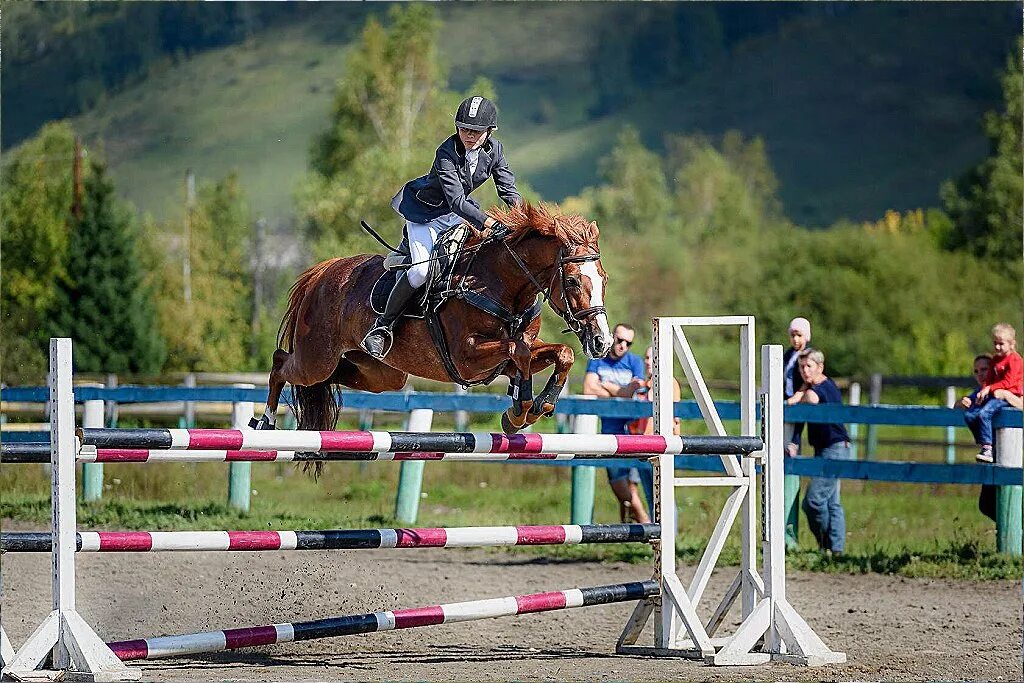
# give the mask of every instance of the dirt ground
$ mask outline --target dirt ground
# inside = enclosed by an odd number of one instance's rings
[[[132,663],[144,668],[144,681],[473,680],[580,680],[793,681],[1022,680],[1021,583],[1013,581],[968,582],[790,572],[787,591],[791,602],[831,648],[848,654],[846,665],[809,669],[781,663],[757,668],[718,668],[691,661],[614,655],[615,641],[633,606],[627,603],[290,644],[218,654]],[[422,549],[412,550],[307,552],[99,554],[78,555],[78,609],[106,641],[302,620],[647,579],[651,568],[642,565],[539,561],[533,557],[486,550]],[[17,648],[50,609],[49,555],[6,554],[2,563],[3,623]],[[727,569],[715,574],[701,605],[702,617],[714,608],[736,571]],[[640,644],[651,644],[650,626]],[[681,569],[684,580],[693,569]],[[739,620],[727,622],[730,632]]]

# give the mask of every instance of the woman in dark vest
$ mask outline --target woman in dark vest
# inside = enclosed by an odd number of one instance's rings
[[[516,188],[514,175],[507,162],[500,142],[491,135],[497,127],[497,111],[495,105],[485,97],[475,96],[466,99],[460,105],[455,116],[456,133],[443,142],[436,151],[434,161],[429,173],[406,183],[392,200],[392,206],[405,220],[413,265],[399,278],[387,302],[384,312],[363,339],[362,348],[378,360],[386,355],[392,344],[392,327],[407,304],[426,281],[430,257],[435,243],[440,235],[466,221],[479,230],[490,228],[499,231],[505,227],[482,211],[479,204],[468,195],[489,178],[493,178],[499,197],[510,207],[522,201]]]

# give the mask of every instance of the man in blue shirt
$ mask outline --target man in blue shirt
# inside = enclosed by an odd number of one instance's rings
[[[632,398],[637,391],[645,387],[644,364],[640,357],[628,351],[633,343],[635,332],[631,326],[620,322],[613,328],[613,347],[606,357],[589,360],[584,378],[583,393],[601,398]],[[635,468],[623,467],[607,467],[609,483],[620,503],[620,519],[625,522],[630,514],[639,523],[648,523],[650,518],[639,496],[638,487],[640,476]],[[601,434],[625,434],[628,418],[601,417]]]

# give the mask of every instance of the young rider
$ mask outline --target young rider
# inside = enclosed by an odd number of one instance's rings
[[[392,207],[405,219],[411,256],[413,265],[399,277],[383,311],[362,341],[362,348],[374,358],[383,358],[390,349],[393,341],[392,328],[407,304],[426,281],[433,247],[440,235],[465,221],[480,229],[490,228],[500,231],[505,227],[484,213],[477,202],[467,195],[493,176],[498,195],[507,205],[512,206],[523,201],[516,188],[514,175],[507,162],[500,142],[491,135],[497,127],[497,111],[495,105],[485,97],[475,96],[466,99],[460,105],[455,116],[456,133],[443,142],[436,152],[433,164],[428,174],[407,182],[392,200]]]

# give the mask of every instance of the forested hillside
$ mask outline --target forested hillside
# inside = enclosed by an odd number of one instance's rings
[[[204,34],[210,43],[153,54],[111,80],[84,113],[43,127],[4,153],[0,206],[5,268],[0,284],[4,380],[15,384],[43,377],[47,336],[74,334],[83,371],[124,372],[266,369],[289,283],[314,259],[380,249],[357,226],[364,217],[394,237],[398,225],[387,201],[404,180],[427,169],[437,143],[450,133],[453,107],[470,91],[496,98],[502,111],[499,131],[527,199],[551,201],[599,222],[611,317],[636,324],[641,345],[650,315],[748,313],[758,317],[759,341],[782,340],[787,321],[797,314],[810,318],[832,374],[964,374],[973,355],[988,349],[992,322],[1019,322],[1021,308],[1022,43],[1006,33],[1007,5],[919,5],[630,5],[620,4],[330,5],[234,17],[245,29]],[[122,5],[47,7],[19,11],[62,21],[35,29],[40,37],[62,25],[67,41],[144,22]],[[736,374],[720,339],[694,339],[710,373]],[[16,66],[30,73],[37,63],[23,58],[34,34],[17,33]],[[196,173],[197,189],[186,208],[185,171]],[[489,185],[476,195],[485,206],[498,201]],[[54,66],[44,46],[37,61]],[[12,15],[4,8],[4,40]]]
[[[983,156],[986,143],[973,122],[998,103],[997,72],[1020,26],[1016,5],[931,3],[858,5],[838,3],[529,4],[440,5],[441,49],[453,89],[462,90],[482,75],[492,81],[502,109],[502,138],[508,141],[516,168],[544,198],[559,200],[597,181],[598,165],[625,124],[637,128],[647,146],[664,151],[665,135],[701,133],[715,137],[733,129],[764,140],[780,181],[780,197],[786,214],[804,226],[825,226],[840,218],[869,219],[887,209],[936,204],[938,184]],[[388,7],[375,4],[194,4],[190,3],[26,4],[4,6],[3,144],[8,149],[50,119],[72,116],[88,142],[103,143],[118,189],[141,208],[163,219],[180,213],[182,176],[187,167],[210,179],[237,169],[257,212],[280,220],[293,214],[292,191],[306,168],[309,141],[323,123],[349,47],[368,14],[383,15]]]

